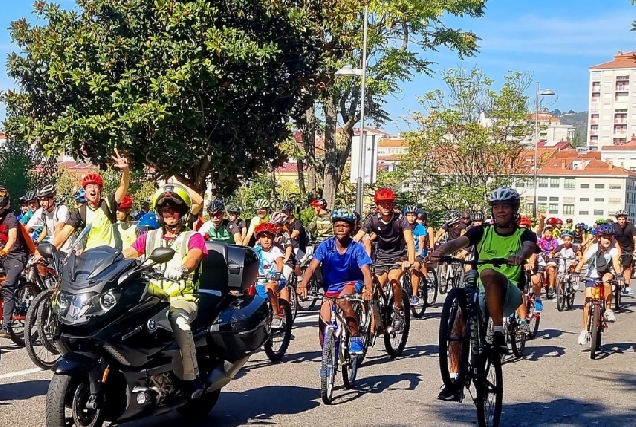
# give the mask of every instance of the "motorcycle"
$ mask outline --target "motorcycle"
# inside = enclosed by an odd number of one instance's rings
[[[181,357],[168,318],[169,301],[149,281],[163,278],[152,268],[171,260],[175,252],[170,248],[157,248],[143,261],[124,258],[120,251],[104,246],[86,250],[79,255],[72,251],[61,269],[60,286],[52,301],[54,317],[53,337],[67,349],[54,368],[46,399],[46,427],[58,427],[70,423],[79,426],[99,427],[105,422],[121,423],[164,413],[175,409],[188,419],[204,418],[216,404],[222,387],[229,383],[251,355],[268,340],[270,328],[268,301],[257,296],[248,296],[246,290],[256,281],[259,263],[257,254],[250,248],[207,241],[208,256],[202,260],[199,279],[199,307],[196,319],[191,323],[201,380],[206,384],[203,395],[192,399],[175,373],[175,367],[180,369]],[[52,245],[45,243],[39,246],[39,251],[59,265],[59,255]]]

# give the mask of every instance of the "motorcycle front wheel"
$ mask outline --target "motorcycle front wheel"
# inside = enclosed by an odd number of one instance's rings
[[[101,427],[104,422],[102,410],[98,406],[97,409],[87,409],[87,403],[90,396],[89,385],[87,376],[75,376],[60,374],[55,374],[50,382],[46,397],[46,401],[45,405],[46,409],[46,427],[57,427],[69,425],[79,427]]]

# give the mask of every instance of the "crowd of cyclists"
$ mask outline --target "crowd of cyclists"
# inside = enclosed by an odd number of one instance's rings
[[[171,320],[183,358],[183,380],[189,383],[194,397],[201,392],[192,335],[187,326],[197,311],[197,271],[200,260],[208,255],[204,241],[216,241],[254,247],[260,261],[257,294],[270,299],[273,310],[272,330],[285,326],[278,299],[290,299],[285,283],[295,278],[299,298],[307,298],[309,281],[318,273],[325,297],[319,315],[319,339],[322,346],[324,328],[334,301],[343,312],[350,333],[349,352],[354,355],[364,354],[366,342],[361,337],[358,316],[348,300],[335,298],[359,293],[365,302],[373,299],[374,281],[389,288],[393,296],[393,317],[388,329],[399,332],[405,328],[405,309],[401,292],[411,293],[406,300],[411,308],[426,305],[426,298],[417,292],[423,279],[427,281],[429,269],[449,267],[437,265],[441,256],[453,254],[458,258],[485,261],[496,258],[508,258],[507,265],[479,265],[478,270],[485,305],[492,319],[492,348],[505,355],[508,351],[502,319],[522,309],[522,293],[527,281],[533,290],[535,311],[543,311],[543,298],[553,300],[559,274],[583,272],[586,301],[590,298],[594,280],[605,281],[606,320],[615,322],[610,279],[625,276],[627,286],[621,291],[632,296],[629,280],[632,274],[636,229],[628,220],[628,213],[620,209],[613,220],[600,218],[590,225],[543,215],[532,219],[520,214],[520,197],[516,190],[505,187],[495,189],[488,198],[489,212],[450,211],[437,231],[429,222],[428,213],[413,205],[398,208],[394,191],[383,187],[374,193],[374,209],[364,220],[360,213],[346,208],[330,209],[323,198],[310,203],[316,214],[306,226],[297,217],[299,209],[292,201],[284,201],[276,205],[266,199],[258,199],[252,207],[256,215],[246,222],[243,207],[227,206],[218,198],[205,204],[202,197],[184,184],[172,182],[161,186],[150,201],[141,201],[138,211],[133,211],[134,202],[128,194],[130,176],[127,159],[116,153],[113,165],[122,171],[121,183],[113,195],[103,195],[103,178],[97,172],[86,175],[74,196],[75,206],[65,206],[57,202],[56,187],[49,185],[20,197],[19,212],[12,211],[8,189],[0,186],[0,255],[6,277],[2,287],[4,306],[0,339],[9,337],[18,279],[31,255],[38,259],[37,242],[49,241],[63,253],[67,252],[73,235],[88,227],[83,250],[105,245],[121,249],[126,257],[137,258],[162,245],[175,246],[180,254],[163,269],[164,277],[177,283],[168,292],[171,296]],[[444,385],[438,397],[443,400],[459,400],[459,390]],[[584,346],[589,340],[587,306],[583,311],[583,328],[577,342]],[[410,279],[411,289],[405,289],[402,285],[404,274]]]

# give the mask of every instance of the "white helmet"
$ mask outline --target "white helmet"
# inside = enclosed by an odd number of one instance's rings
[[[270,204],[266,199],[259,199],[255,201],[254,206],[255,209],[269,208]]]
[[[518,192],[514,189],[509,187],[499,187],[491,192],[488,198],[488,203],[491,205],[498,203],[508,203],[518,207],[520,203],[520,196]]]
[[[281,212],[276,212],[271,215],[270,220],[272,223],[277,224],[283,224],[287,223],[288,217],[285,213]]]

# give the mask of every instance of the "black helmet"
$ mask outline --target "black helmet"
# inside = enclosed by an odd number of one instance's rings
[[[289,201],[283,201],[281,204],[281,211],[287,211],[292,212],[295,210],[295,206],[293,202]]]
[[[230,214],[234,214],[237,215],[237,216],[241,214],[242,210],[240,207],[236,206],[231,206],[227,208],[226,207],[226,211]]]
[[[417,219],[424,220],[422,221],[427,221],[427,217],[428,215],[426,211],[419,211],[417,215]]]
[[[225,206],[222,200],[218,199],[217,199],[210,201],[207,207],[207,212],[210,214],[220,212],[224,212],[225,210]]]
[[[485,220],[485,216],[483,212],[476,212],[472,213],[472,221],[478,221],[482,222]]]

